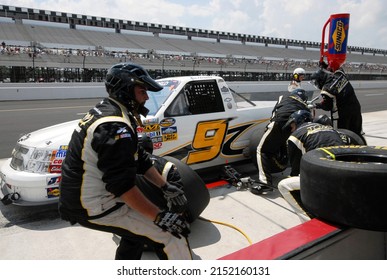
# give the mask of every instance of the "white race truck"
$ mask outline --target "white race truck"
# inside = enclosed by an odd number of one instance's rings
[[[193,170],[202,170],[216,166],[220,166],[250,159],[255,152],[255,148],[271,115],[275,101],[251,101],[234,92],[220,76],[188,76],[161,79],[157,81],[164,87],[160,92],[150,93],[146,106],[150,111],[147,117],[142,120],[144,126],[138,128],[138,133],[144,133],[152,139],[155,155],[174,157],[189,165]],[[61,165],[66,154],[67,148],[72,132],[77,125],[78,119],[45,128],[23,135],[17,142],[11,157],[0,168],[1,182],[1,190],[0,197],[5,204],[27,205],[36,205],[54,203],[58,201],[61,176]]]

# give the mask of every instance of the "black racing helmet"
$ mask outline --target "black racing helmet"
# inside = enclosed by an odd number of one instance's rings
[[[296,127],[298,127],[302,124],[306,122],[312,122],[313,120],[312,114],[309,111],[305,110],[299,110],[291,114],[287,122],[283,127],[282,129],[284,130],[288,128],[290,125],[290,124],[294,122],[296,125]]]
[[[331,120],[327,115],[323,114],[321,115],[317,116],[319,117],[314,118],[313,122],[316,123],[320,123],[318,124],[333,126],[333,124]]]
[[[323,69],[319,69],[319,70],[312,74],[310,78],[311,82],[319,89],[321,90],[326,82],[328,77],[328,73]]]
[[[300,88],[293,90],[290,94],[291,96],[295,96],[301,98],[299,99],[303,99],[301,100],[305,102],[308,100],[308,97],[305,90]]]
[[[142,85],[146,87],[148,91],[152,91],[155,92],[160,91],[163,87],[150,77],[147,71],[142,67],[138,65],[131,63],[121,63],[113,66],[109,69],[106,77],[105,84],[106,90],[110,97],[117,99],[125,104],[134,99],[134,91],[133,89],[135,85]]]

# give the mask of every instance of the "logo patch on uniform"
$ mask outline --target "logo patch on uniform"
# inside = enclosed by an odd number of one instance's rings
[[[125,127],[121,127],[123,128],[119,128],[116,133],[119,134],[128,132],[127,128]]]
[[[126,138],[131,138],[131,135],[126,127],[123,127],[121,128],[116,131],[115,140]]]

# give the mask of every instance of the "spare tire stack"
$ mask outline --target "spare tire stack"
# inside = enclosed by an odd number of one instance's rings
[[[352,227],[369,230],[382,231],[387,231],[387,147],[359,146],[340,146],[334,147],[321,148],[308,152],[302,157],[300,173],[300,190],[302,202],[309,212],[317,217],[332,223]]]

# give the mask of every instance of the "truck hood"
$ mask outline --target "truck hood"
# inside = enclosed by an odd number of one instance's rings
[[[79,121],[80,120],[75,120],[66,122],[51,126],[28,133],[25,134],[18,139],[18,144],[29,147],[42,148],[47,149],[52,148],[56,148],[62,145],[68,145],[73,131],[76,127]]]

